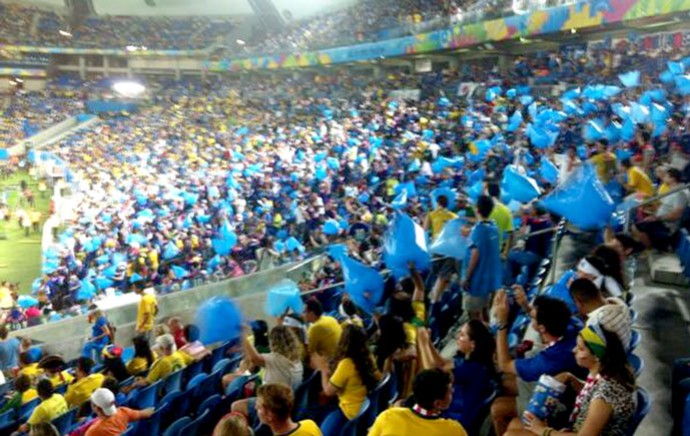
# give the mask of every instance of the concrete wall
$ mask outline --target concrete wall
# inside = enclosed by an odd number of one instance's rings
[[[194,322],[197,307],[204,301],[216,295],[225,295],[234,299],[247,319],[266,318],[263,308],[268,290],[272,285],[285,278],[297,281],[307,272],[312,272],[321,265],[321,257],[316,257],[300,263],[285,265],[274,269],[220,282],[207,284],[190,290],[182,291],[158,297],[159,309],[158,322],[172,316],[179,316],[186,322]],[[90,326],[85,315],[11,332],[11,336],[28,337],[41,344],[44,352],[63,355],[67,360],[79,356],[84,340],[90,335]],[[134,331],[138,301],[106,311],[107,317],[117,328],[116,342],[123,346],[130,346]]]
[[[71,117],[61,122],[51,126],[39,132],[35,135],[10,148],[8,152],[12,155],[17,155],[25,153],[27,145],[30,145],[36,147],[40,147],[42,144],[50,139],[70,130],[78,125],[77,116]]]

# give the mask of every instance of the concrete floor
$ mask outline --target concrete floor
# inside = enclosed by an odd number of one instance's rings
[[[635,327],[642,335],[642,341],[635,353],[645,361],[645,368],[638,380],[639,384],[649,392],[652,398],[652,408],[649,414],[642,422],[635,435],[644,436],[670,435],[673,423],[670,412],[670,387],[672,364],[675,359],[690,356],[690,295],[687,290],[650,283],[649,274],[639,274],[632,292],[637,296],[633,306],[639,315]]]

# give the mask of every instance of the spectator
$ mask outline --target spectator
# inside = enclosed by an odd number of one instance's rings
[[[8,337],[8,330],[6,325],[0,325],[0,371],[7,371],[17,366],[19,357],[20,341],[17,337]]]
[[[55,426],[50,423],[40,423],[32,426],[28,436],[60,436],[59,431],[55,427]]]
[[[126,380],[130,375],[122,359],[122,348],[116,345],[108,345],[103,349],[102,354],[104,368],[102,372],[106,376],[113,377],[119,382]]]
[[[44,372],[44,376],[51,380],[54,388],[67,384],[67,385],[71,384],[74,378],[70,372],[65,369],[66,365],[64,360],[62,357],[55,355],[50,355],[45,357],[39,362],[39,366]]]
[[[323,308],[320,302],[314,298],[311,298],[306,301],[304,314],[304,318],[310,325],[307,331],[307,344],[309,354],[317,354],[329,358],[335,357],[342,330],[341,326],[335,318],[323,314]]]
[[[302,382],[303,371],[302,360],[298,339],[287,326],[277,326],[270,330],[269,337],[270,353],[260,354],[249,340],[246,330],[243,336],[242,341],[245,358],[251,367],[256,366],[265,368],[261,378],[262,384],[280,383],[295,388]],[[232,410],[251,416],[255,408],[256,398],[237,400],[232,405]],[[223,384],[226,388],[234,376],[230,375],[223,378]]]
[[[29,430],[29,426],[44,423],[49,423],[55,419],[68,411],[68,405],[63,396],[54,392],[52,383],[47,379],[39,381],[37,388],[38,394],[41,399],[41,403],[36,407],[26,423],[21,425],[18,431],[25,433]]]
[[[38,397],[38,393],[32,386],[32,379],[26,375],[20,375],[14,379],[14,386],[15,392],[4,404],[0,409],[0,414],[7,412],[9,410],[14,410],[18,412],[21,406],[29,402]]]
[[[94,391],[90,397],[92,408],[96,415],[96,419],[86,432],[84,436],[116,436],[121,434],[126,430],[130,423],[148,418],[153,415],[155,409],[151,408],[139,411],[124,407],[116,407],[114,394],[108,389],[99,388]]]
[[[315,353],[311,355],[313,368],[321,372],[322,389],[326,396],[337,396],[339,401],[339,408],[328,417],[321,427],[330,429],[341,428],[347,421],[352,419],[358,414],[367,394],[375,388],[381,376],[376,368],[373,356],[368,348],[366,333],[362,328],[352,325],[348,325],[344,329],[336,350],[334,365],[336,370],[332,370],[329,357]]]
[[[451,375],[439,369],[431,369],[420,372],[415,378],[413,391],[415,403],[412,408],[393,407],[380,414],[369,431],[368,436],[444,436],[448,435],[467,436],[466,430],[456,421],[443,418],[442,414],[450,406],[452,399],[452,388]]]
[[[632,323],[629,309],[625,303],[619,299],[615,298],[605,298],[599,288],[591,281],[584,278],[573,280],[569,289],[575,304],[581,317],[584,318],[587,324],[594,322],[599,324],[608,330],[617,334],[626,351],[631,343],[631,337]]]
[[[256,408],[257,414],[261,423],[269,427],[274,436],[283,435],[316,436],[322,436],[321,431],[314,421],[310,420],[304,420],[294,423],[291,417],[293,412],[294,399],[291,388],[281,383],[273,383],[260,386],[257,392]]]
[[[662,250],[667,250],[671,244],[674,233],[678,230],[684,212],[688,206],[688,199],[685,191],[681,190],[667,196],[660,200],[660,205],[654,214],[646,217],[636,222],[632,229],[633,236],[645,245],[648,249],[653,247]],[[681,172],[674,168],[669,168],[666,173],[664,182],[666,183],[670,190],[677,188],[681,182]]]
[[[537,203],[532,206],[531,215],[527,220],[524,226],[524,233],[528,235],[523,249],[514,248],[509,251],[508,256],[508,273],[510,274],[509,281],[512,285],[520,273],[522,268],[526,267],[529,273],[547,254],[551,243],[552,233],[543,231],[553,227],[553,225],[546,211],[543,206]],[[532,275],[528,274],[523,281],[517,284],[524,286]],[[535,232],[544,232],[536,235],[529,235]]]
[[[84,345],[82,351],[82,356],[95,360],[100,360],[101,350],[111,341],[111,334],[108,320],[102,311],[96,307],[94,307],[88,317],[88,321],[93,324],[91,336]]]
[[[635,380],[623,347],[617,335],[594,323],[584,328],[577,337],[577,345],[573,351],[578,364],[589,371],[586,382],[570,373],[557,374],[556,378],[578,393],[567,431],[556,431],[548,427],[545,422],[526,411],[524,418],[524,427],[526,431],[508,431],[509,436],[521,434],[552,435],[575,434],[610,435],[624,435],[629,433],[629,426],[636,409]],[[522,427],[522,422],[516,419],[512,424],[514,429]]]
[[[212,436],[254,436],[254,433],[247,422],[247,418],[240,413],[235,412],[231,412],[226,415],[218,422],[213,431]]]
[[[101,386],[104,379],[104,375],[99,373],[91,373],[94,363],[92,359],[82,357],[77,360],[75,371],[75,378],[68,388],[65,395],[65,399],[70,407],[79,407],[89,400],[90,395]]]
[[[377,320],[378,334],[376,339],[375,354],[377,361],[377,366],[380,371],[384,373],[391,373],[394,369],[393,364],[395,360],[401,358],[408,347],[407,339],[402,321],[400,318],[390,314],[384,314]]]
[[[537,297],[532,305],[531,315],[533,328],[540,334],[543,343],[546,347],[529,358],[513,359],[509,353],[507,333],[509,327],[507,323],[510,310],[506,292],[502,291],[496,294],[493,308],[498,324],[498,333],[496,339],[497,358],[499,370],[506,376],[513,376],[517,379],[504,378],[504,384],[505,392],[515,393],[511,396],[507,395],[496,398],[492,406],[491,413],[496,434],[503,434],[511,420],[517,416],[517,405],[515,395],[518,391],[518,381],[531,383],[536,382],[542,374],[555,375],[565,371],[578,372],[577,365],[571,351],[574,347],[576,342],[576,333],[570,327],[570,311],[565,303],[560,300],[544,296]]]
[[[453,390],[452,401],[442,416],[459,421],[466,428],[471,428],[476,419],[484,402],[494,391],[496,387],[496,376],[494,366],[494,340],[489,330],[481,321],[471,320],[463,325],[456,338],[456,343],[458,351],[456,357],[452,359],[444,359],[431,342],[429,331],[425,329],[420,329],[419,340],[420,356],[423,370],[440,369],[453,374]]]
[[[158,312],[157,300],[154,294],[153,288],[145,288],[141,286],[135,286],[135,292],[142,297],[141,298],[138,307],[135,331],[139,335],[144,335],[149,341],[151,338],[151,333],[153,329],[155,321],[155,318]]]
[[[137,376],[142,373],[148,371],[154,362],[154,358],[148,340],[142,336],[138,336],[133,339],[134,353],[134,357],[126,365],[128,373],[133,376]]]
[[[594,166],[598,177],[603,184],[607,184],[615,176],[616,170],[616,155],[609,150],[609,143],[607,139],[601,139],[595,143],[595,153],[589,160]]]
[[[350,299],[343,296],[343,297],[339,306],[338,309],[339,314],[342,320],[341,322],[341,326],[343,329],[346,325],[351,324],[356,325],[363,328],[364,326],[363,322],[361,318],[357,313],[357,308],[355,304]]]
[[[174,338],[169,334],[165,334],[156,338],[156,348],[159,356],[152,365],[146,378],[142,377],[138,377],[132,386],[137,387],[146,386],[164,378],[172,373],[182,369],[194,361],[188,354],[179,352],[175,345]]]
[[[479,220],[472,230],[470,237],[470,243],[463,287],[466,293],[465,298],[465,308],[469,313],[470,319],[478,319],[488,322],[488,310],[491,294],[499,289],[501,285],[502,268],[500,254],[498,230],[494,222],[489,219],[493,209],[494,203],[491,197],[482,195],[477,199],[477,213]]]
[[[644,171],[644,170],[633,164],[630,159],[624,159],[619,162],[624,173],[621,176],[626,191],[639,199],[643,199],[654,195],[654,186],[649,176]]]
[[[446,223],[454,219],[458,218],[458,215],[448,210],[449,199],[443,195],[439,195],[436,199],[437,205],[435,209],[425,216],[424,223],[424,229],[431,232],[431,239],[434,240],[438,237]],[[438,301],[440,297],[447,287],[452,275],[458,271],[455,260],[451,258],[447,258],[441,259],[442,256],[434,255],[434,269],[438,278],[432,290],[431,299],[432,303]]]
[[[29,352],[21,352],[19,355],[19,369],[18,373],[19,375],[23,374],[28,375],[31,379],[35,381],[43,372],[39,367],[38,362],[32,362]]]
[[[512,245],[514,224],[513,226],[513,216],[511,210],[501,202],[501,189],[498,183],[494,182],[490,182],[487,186],[487,192],[493,201],[493,208],[488,218],[494,221],[498,229],[498,237],[499,249],[501,253],[501,257],[505,259]]]
[[[178,349],[180,349],[186,345],[189,341],[185,334],[185,327],[179,317],[173,317],[168,320],[167,324],[170,334],[172,334],[175,340],[175,343]]]

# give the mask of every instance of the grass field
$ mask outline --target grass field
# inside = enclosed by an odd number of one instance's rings
[[[0,281],[20,282],[20,293],[27,293],[31,291],[31,282],[40,276],[41,248],[41,233],[31,233],[29,237],[25,236],[24,230],[20,229],[17,219],[13,217],[9,222],[0,222],[0,234],[4,233],[7,239],[0,239]],[[0,180],[0,193],[6,193],[10,210],[14,212],[19,202],[20,180],[26,180],[33,191],[36,199],[36,206],[41,213],[41,229],[43,223],[48,216],[49,202],[48,193],[45,198],[41,200],[37,187],[37,182],[31,179],[27,172],[20,172],[5,180]]]

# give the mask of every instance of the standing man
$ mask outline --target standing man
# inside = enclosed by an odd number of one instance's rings
[[[135,288],[135,292],[142,297],[141,298],[138,307],[135,332],[139,335],[146,337],[150,342],[151,338],[151,334],[155,323],[155,318],[158,312],[157,300],[155,296],[153,288],[151,287],[145,289],[141,286],[137,285]]]
[[[469,312],[470,319],[478,319],[488,323],[488,311],[491,295],[501,287],[502,279],[502,265],[500,256],[498,230],[496,224],[489,217],[494,207],[494,203],[491,197],[482,194],[477,201],[477,213],[479,221],[475,224],[470,235],[470,244],[467,254],[465,276],[463,282],[465,310]]]
[[[458,218],[458,215],[448,210],[448,198],[442,194],[437,197],[437,207],[427,215],[424,221],[424,229],[431,232],[431,241],[435,240],[440,234],[443,228],[448,221]],[[451,276],[459,269],[456,265],[456,261],[452,258],[448,258],[438,261],[439,255],[434,255],[434,261],[432,267],[438,278],[435,283],[430,296],[432,303],[437,302],[449,283]]]

